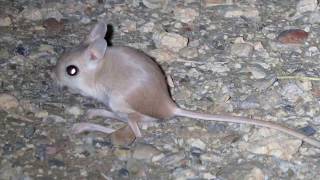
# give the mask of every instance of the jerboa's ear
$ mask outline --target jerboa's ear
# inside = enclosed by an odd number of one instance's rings
[[[107,43],[104,38],[100,38],[98,39],[97,39],[91,43],[89,45],[85,51],[85,55],[87,60],[92,63],[97,62],[103,58],[105,53],[106,53],[107,47]]]
[[[86,41],[88,43],[90,43],[96,40],[97,39],[102,39],[104,38],[107,31],[107,27],[106,23],[105,23],[101,21],[99,21],[94,27],[91,31],[89,35],[87,36]]]

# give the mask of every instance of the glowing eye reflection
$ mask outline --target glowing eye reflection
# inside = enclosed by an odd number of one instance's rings
[[[68,74],[68,75],[73,76],[77,75],[79,71],[78,67],[77,67],[73,65],[69,65],[66,69],[66,70]]]

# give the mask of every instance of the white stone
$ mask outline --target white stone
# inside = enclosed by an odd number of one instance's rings
[[[305,156],[317,156],[315,155],[320,154],[320,149],[316,148],[305,147],[301,147],[299,151],[299,153],[300,153]]]
[[[63,16],[57,9],[53,8],[44,8],[40,10],[43,17],[43,19],[53,18],[57,20],[58,21],[60,21],[63,17]]]
[[[164,48],[170,50],[174,52],[177,52],[188,45],[188,39],[178,34],[174,33],[168,33],[163,31],[161,32],[155,32],[153,35],[153,40],[157,48]]]
[[[262,79],[266,77],[266,74],[264,70],[261,66],[248,66],[249,73],[250,71],[252,75],[253,80],[254,79]]]
[[[47,118],[49,114],[46,110],[43,110],[39,111],[35,113],[35,117],[40,118]]]
[[[154,30],[155,24],[153,22],[149,22],[145,24],[140,28],[139,29],[140,31],[146,33],[152,32],[153,28]]]
[[[320,12],[316,11],[312,13],[311,13],[309,17],[309,23],[313,24],[320,23]]]
[[[215,73],[222,73],[230,71],[230,68],[227,63],[223,62],[215,62],[213,63],[209,63],[205,65],[204,66],[208,69]]]
[[[40,52],[46,52],[54,54],[55,52],[54,47],[50,45],[46,44],[41,44],[38,49]]]
[[[212,179],[216,179],[216,176],[208,172],[204,173],[203,173],[202,177],[205,179],[211,180]]]
[[[168,62],[173,61],[177,59],[177,56],[172,52],[168,50],[164,49],[154,49],[149,52],[149,54],[153,57],[159,62]]]
[[[18,100],[13,96],[9,94],[7,94],[3,93],[5,94],[0,94],[0,109],[7,110],[14,109],[18,108],[19,104]]]
[[[151,9],[155,9],[162,8],[168,7],[167,6],[169,2],[169,0],[142,0],[142,3],[147,7]]]
[[[43,19],[42,13],[41,13],[40,9],[36,8],[29,7],[25,8],[20,14],[20,17],[31,21],[38,21]]]
[[[244,39],[242,38],[244,37],[237,37],[236,39],[235,37],[234,44],[245,43]]]
[[[231,46],[231,54],[236,56],[239,57],[250,57],[252,55],[253,51],[253,46],[247,43],[236,43]]]
[[[198,57],[198,50],[196,48],[186,47],[182,49],[179,51],[179,53],[182,57],[189,58],[193,58]]]
[[[67,107],[66,110],[67,113],[75,116],[76,117],[77,117],[84,114],[84,111],[78,106],[70,106],[72,107]]]
[[[85,169],[80,169],[80,175],[86,177],[88,176],[88,171]]]
[[[296,102],[303,94],[303,90],[295,83],[288,83],[282,88],[281,95],[283,96],[288,100],[291,102]]]
[[[121,25],[121,31],[126,32],[132,32],[136,31],[137,27],[136,22],[130,20],[126,20],[122,22]]]
[[[57,115],[48,115],[47,117],[43,118],[45,122],[52,121],[55,123],[65,123],[66,121],[67,120],[62,117]]]
[[[153,156],[151,161],[153,162],[157,162],[158,161],[165,157],[165,154],[164,153],[160,153],[160,154]]]
[[[317,2],[318,4],[317,0],[300,0],[297,4],[296,9],[298,14],[299,13],[301,14],[305,12],[312,11],[316,10],[317,6]]]
[[[243,179],[248,180],[265,180],[266,177],[262,170],[260,168],[254,167],[255,168],[251,169],[251,171],[246,175],[245,176]]]
[[[285,160],[289,160],[292,159],[293,155],[298,151],[302,143],[302,141],[296,138],[287,136],[288,135],[281,134],[281,132],[274,130],[265,128],[261,128],[253,133],[250,137],[249,140],[249,144],[243,145],[239,145],[240,149],[244,149],[248,151],[256,154],[260,154],[274,156],[281,159]]]
[[[80,21],[82,24],[88,24],[92,21],[91,20],[89,17],[85,16],[83,16]]]
[[[312,82],[308,80],[304,80],[306,81],[298,81],[296,82],[299,87],[304,91],[306,92],[310,92],[312,89]]]
[[[0,16],[0,25],[1,27],[10,26],[12,23],[11,18],[7,16]]]
[[[189,8],[176,8],[174,11],[174,18],[184,23],[190,23],[194,21],[199,15],[199,14],[196,10]]]
[[[192,139],[188,139],[187,142],[191,147],[195,147],[201,149],[201,150],[205,150],[206,149],[206,145],[202,140],[198,139],[190,138]]]
[[[178,168],[174,170],[172,174],[172,176],[173,176],[175,180],[180,180],[195,179],[196,175],[196,173],[191,169],[184,169]]]
[[[227,18],[241,17],[242,16],[249,18],[259,18],[259,11],[255,8],[250,7],[246,7],[241,9],[240,8],[227,10],[224,15]]]
[[[203,3],[205,7],[221,6],[222,5],[230,5],[234,4],[234,1],[236,0],[203,0]]]

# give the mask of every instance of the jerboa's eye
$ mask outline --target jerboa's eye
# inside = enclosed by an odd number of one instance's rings
[[[67,75],[73,76],[77,75],[79,71],[78,67],[74,65],[69,65],[68,67],[67,65],[66,72],[69,74]]]

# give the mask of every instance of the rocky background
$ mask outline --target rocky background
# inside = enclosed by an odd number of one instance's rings
[[[113,31],[111,41],[113,45],[123,45],[135,47],[156,58],[168,76],[173,97],[180,107],[215,114],[226,114],[242,116],[272,121],[287,125],[320,140],[320,78],[319,52],[320,16],[317,0],[274,0],[86,0],[41,0],[37,1],[21,0],[12,1],[0,0],[0,7],[0,164],[0,180],[65,179],[205,179],[226,180],[305,179],[318,179],[320,175],[320,150],[301,141],[273,130],[245,125],[196,121],[186,118],[175,118],[168,121],[162,121],[152,126],[143,126],[144,139],[127,146],[119,146],[106,133],[89,133],[73,134],[70,128],[77,122],[92,122],[116,129],[126,126],[122,122],[101,118],[87,119],[86,114],[87,108],[104,107],[95,101],[56,87],[50,76],[50,71],[63,51],[78,45],[98,20],[102,19],[110,24],[109,32]]]

